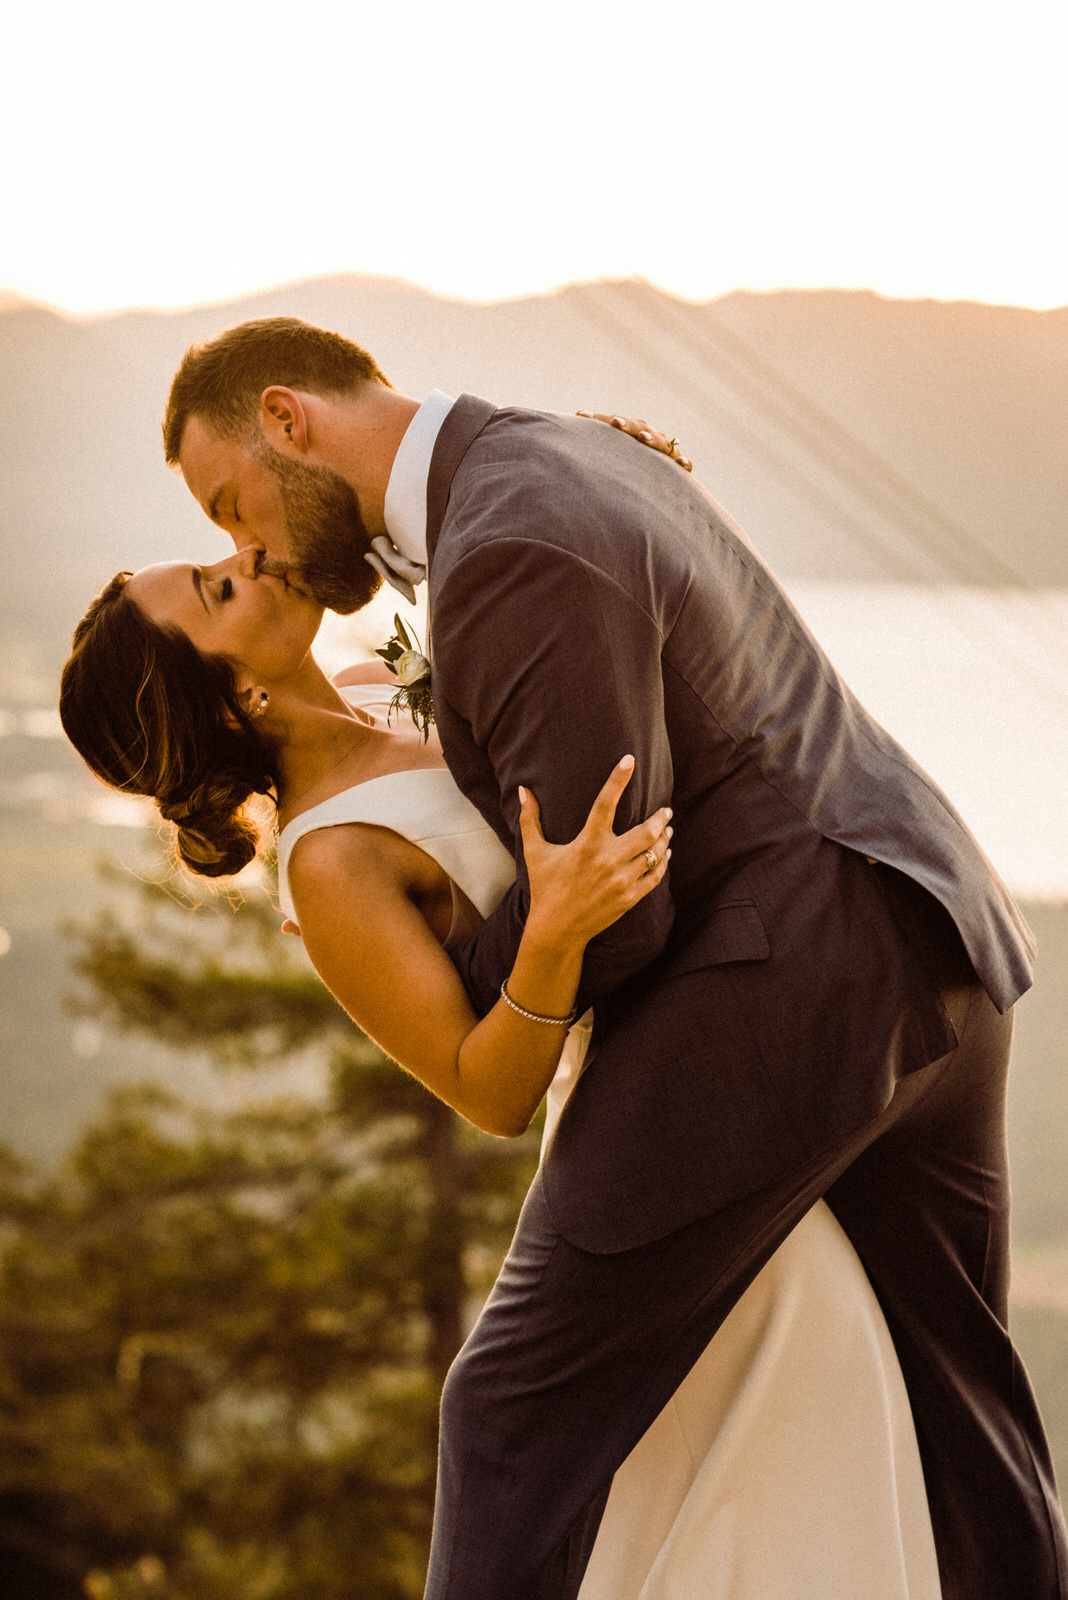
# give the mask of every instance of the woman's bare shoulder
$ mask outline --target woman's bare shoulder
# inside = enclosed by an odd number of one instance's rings
[[[311,830],[294,843],[287,869],[290,891],[297,909],[310,908],[318,915],[345,906],[350,912],[371,905],[378,916],[390,902],[410,901],[412,895],[440,890],[449,883],[442,867],[417,846],[387,826],[375,823],[351,822]]]
[[[379,882],[384,877],[398,877],[400,865],[412,847],[408,841],[384,825],[354,821],[310,829],[294,843],[288,865],[288,873],[293,889],[313,883],[321,884],[356,875],[363,879],[371,872]]]

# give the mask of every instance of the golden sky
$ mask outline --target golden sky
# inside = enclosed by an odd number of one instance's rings
[[[976,5],[974,0],[681,0],[667,7],[624,0],[540,0],[535,7],[480,0],[186,0],[174,7],[143,0],[37,0],[7,14],[0,43],[0,112],[6,157],[0,177],[0,287],[76,311],[202,302],[313,275],[345,270],[398,276],[448,295],[480,299],[512,296],[598,276],[640,274],[681,295],[706,299],[735,287],[862,286],[900,297],[966,298],[1044,307],[1068,303],[1068,4],[1063,0]]]

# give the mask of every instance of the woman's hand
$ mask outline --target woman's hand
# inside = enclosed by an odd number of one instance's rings
[[[503,998],[479,1021],[453,965],[419,906],[427,891],[438,892],[440,869],[413,844],[388,830],[356,823],[312,832],[301,840],[290,862],[290,884],[309,956],[322,979],[362,1030],[433,1092],[480,1128],[505,1137],[525,1130],[556,1069],[579,988],[585,944],[662,882],[670,853],[670,812],[665,808],[619,837],[612,832],[617,806],[633,771],[634,759],[626,756],[608,777],[578,838],[560,847],[545,841],[535,798],[522,794],[520,823],[532,894],[531,906],[507,986],[510,1002]]]
[[[576,415],[605,423],[637,439],[645,445],[667,455],[687,472],[692,472],[692,461],[682,454],[677,437],[670,438],[662,432],[651,427],[645,420],[628,418],[617,415],[594,413],[579,410]]]
[[[619,836],[612,831],[616,808],[634,769],[634,758],[627,755],[614,769],[594,802],[582,832],[567,845],[556,846],[545,840],[540,823],[540,811],[535,797],[521,787],[520,827],[531,892],[527,930],[532,939],[561,948],[584,944],[615,922],[662,881],[670,856],[671,810],[663,807],[646,820]]]

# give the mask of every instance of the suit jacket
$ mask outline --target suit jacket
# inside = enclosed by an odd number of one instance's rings
[[[614,1252],[651,1240],[775,1181],[841,1142],[887,1105],[897,1078],[945,1054],[957,1041],[940,994],[944,980],[911,952],[910,917],[942,914],[917,883],[946,908],[947,949],[959,932],[976,975],[1001,1010],[1030,985],[1034,942],[1012,899],[949,801],[845,686],[742,531],[693,479],[664,458],[597,422],[492,405],[465,394],[448,415],[435,446],[428,486],[428,548],[436,716],[454,777],[517,857],[517,885],[455,958],[478,1011],[489,1010],[513,961],[529,899],[518,841],[518,783],[536,793],[548,839],[575,836],[613,764],[630,751],[637,764],[617,816],[622,829],[670,802],[675,830],[669,878],[587,950],[580,1003],[596,1005],[597,1050],[560,1124],[544,1170],[545,1193],[560,1232],[581,1248]]]

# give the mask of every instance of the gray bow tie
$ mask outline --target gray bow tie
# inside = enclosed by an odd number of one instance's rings
[[[416,603],[415,586],[426,579],[426,566],[410,560],[399,551],[387,535],[379,535],[371,540],[371,551],[365,554],[364,558],[379,574],[412,604]]]

